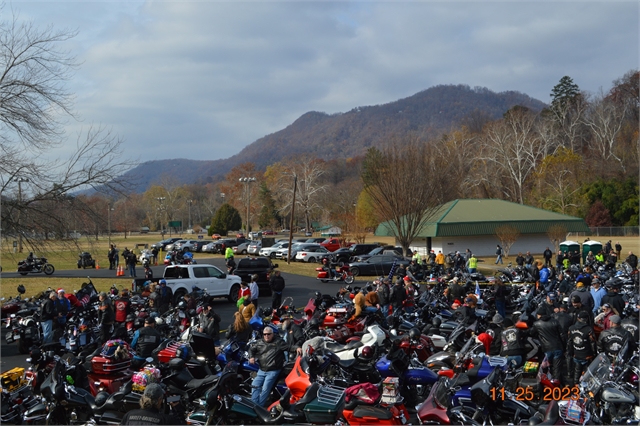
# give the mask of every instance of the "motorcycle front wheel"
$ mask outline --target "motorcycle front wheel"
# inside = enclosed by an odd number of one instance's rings
[[[47,275],[50,275],[54,273],[55,269],[53,265],[46,263],[43,268],[43,272]]]
[[[344,280],[346,284],[351,284],[353,283],[355,279],[353,275],[347,275]]]
[[[28,272],[24,271],[18,271],[20,275],[23,275],[24,276],[28,274]]]

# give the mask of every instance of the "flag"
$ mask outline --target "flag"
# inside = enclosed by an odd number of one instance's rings
[[[481,297],[481,293],[480,288],[478,282],[479,281],[476,281],[475,292],[475,294],[479,300]]]
[[[390,282],[393,282],[393,277],[395,273],[397,266],[397,259],[394,259],[388,278]]]

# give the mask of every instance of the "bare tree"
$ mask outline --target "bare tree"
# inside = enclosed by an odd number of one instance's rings
[[[548,228],[547,234],[551,242],[554,246],[556,253],[559,249],[559,244],[566,239],[567,233],[567,228],[563,225],[553,225]]]
[[[615,103],[607,99],[604,95],[600,94],[591,104],[587,114],[584,115],[583,122],[589,129],[592,135],[588,146],[597,154],[599,159],[606,161],[612,159],[616,161],[625,173],[625,164],[624,157],[626,153],[624,149],[620,149],[618,137],[622,130],[625,122],[625,118],[627,114],[627,103]]]
[[[525,185],[528,179],[544,156],[544,147],[535,130],[535,114],[515,108],[505,113],[505,118],[488,126],[483,143],[482,150],[479,160],[487,162],[493,168],[500,172],[505,181],[501,182],[503,193],[507,198],[524,204]]]
[[[441,176],[449,176],[453,167],[446,161],[438,156],[435,150],[415,136],[410,136],[403,139],[394,139],[385,149],[370,148],[365,157],[362,174],[364,189],[371,198],[380,215],[389,222],[391,230],[406,254],[411,243],[422,230],[426,223],[433,219],[434,214],[442,203],[449,201],[450,190],[453,179],[439,178]],[[433,177],[428,183],[421,176]]]
[[[509,256],[510,249],[520,236],[520,231],[512,225],[503,225],[495,228],[496,235],[501,243],[502,247],[504,251],[505,257]]]

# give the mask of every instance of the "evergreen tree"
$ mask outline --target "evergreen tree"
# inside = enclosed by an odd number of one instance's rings
[[[552,109],[563,110],[568,106],[575,102],[575,101],[580,94],[579,86],[573,82],[572,78],[568,76],[564,76],[556,86],[552,90],[551,96],[552,100],[551,105]]]
[[[241,228],[242,224],[242,220],[240,214],[237,209],[225,202],[218,210],[212,219],[209,231],[210,236],[216,233],[222,235],[227,235],[229,230],[237,230]]]

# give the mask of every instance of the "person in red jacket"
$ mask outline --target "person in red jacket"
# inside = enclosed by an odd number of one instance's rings
[[[122,291],[121,297],[114,302],[115,314],[115,323],[122,324],[126,322],[127,315],[129,314],[130,310],[131,303],[129,298],[129,294],[127,288]]]
[[[64,295],[69,301],[72,307],[82,307],[83,305],[73,293],[65,293]]]

